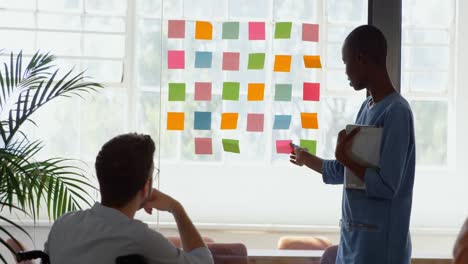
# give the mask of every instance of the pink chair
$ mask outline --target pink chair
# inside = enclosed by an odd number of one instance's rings
[[[180,237],[176,236],[168,236],[170,237],[166,237],[174,246],[178,248],[182,248],[182,243]],[[206,243],[214,243],[214,240],[208,237],[202,237],[203,241]]]
[[[6,243],[12,248],[15,253],[20,253],[18,252],[26,251],[26,249],[21,243],[19,244],[14,241],[14,240],[9,238],[9,239],[6,240]],[[22,261],[19,263],[24,264],[34,264],[34,262],[30,260],[26,260],[28,261]],[[13,255],[14,259],[16,259],[16,255]]]
[[[335,264],[337,255],[338,247],[338,245],[334,245],[325,249],[320,261],[320,264]]]
[[[244,244],[238,243],[208,243],[207,245],[213,256],[214,262],[216,264],[248,264],[247,250]]]
[[[285,250],[324,250],[333,244],[326,238],[322,237],[308,237],[290,236],[286,236],[280,238],[278,242],[278,249]]]

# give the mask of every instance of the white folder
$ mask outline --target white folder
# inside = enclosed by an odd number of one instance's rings
[[[380,152],[382,138],[383,128],[379,128],[371,126],[355,125],[346,125],[346,131],[348,135],[355,127],[360,127],[359,133],[354,137],[351,148],[350,158],[359,164],[367,168],[379,168]],[[345,172],[344,183],[346,188],[357,189],[365,190],[365,183],[350,170],[345,167]]]

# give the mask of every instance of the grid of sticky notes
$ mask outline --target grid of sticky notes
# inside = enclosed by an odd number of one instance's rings
[[[222,22],[222,32],[215,32],[212,21],[194,21],[194,34],[189,36],[186,29],[187,21],[183,20],[168,20],[167,39],[177,39],[195,41],[212,41],[220,38],[225,41],[244,39],[248,41],[263,41],[287,39],[291,39],[293,25],[299,27],[296,34],[302,34],[301,40],[305,42],[319,42],[319,25],[307,23],[275,22],[273,36],[266,36],[266,22],[257,21],[247,22]],[[243,66],[248,70],[269,70],[275,73],[284,74],[290,73],[293,57],[289,54],[268,54],[264,52],[251,52],[243,50],[224,50],[220,49],[196,50],[190,55],[186,49],[167,49],[167,70],[205,69],[209,70],[220,64],[222,71],[239,71]],[[218,124],[214,124],[213,112],[203,111],[196,111],[192,113],[178,112],[167,112],[167,130],[183,130],[187,129],[202,130],[237,130],[240,117],[238,112],[223,112]],[[221,100],[236,101],[240,100],[241,89],[247,89],[247,102],[264,101],[266,90],[272,95],[271,99],[277,102],[292,102],[292,84],[275,84],[267,88],[263,82],[248,83],[247,87],[241,87],[240,80],[222,81],[222,89]],[[168,81],[168,102],[186,102],[188,89],[194,89],[193,101],[212,101],[212,82],[199,82],[195,81],[193,87],[187,87],[185,82],[177,81]],[[289,130],[293,120],[299,119],[303,129],[319,129],[318,113],[301,112],[300,116],[281,114],[272,115],[272,130]],[[247,113],[246,119],[247,123],[246,132],[265,132],[265,113]],[[194,136],[194,152],[198,155],[213,155],[213,138]],[[320,101],[320,82],[303,82],[302,93],[303,100],[316,102]],[[314,54],[305,54],[301,56],[304,69],[318,69],[322,68],[320,55]],[[240,153],[240,139],[222,138],[220,142],[225,152]],[[290,139],[275,140],[276,153],[283,153],[288,154],[293,151]],[[311,153],[316,153],[317,140],[301,139],[299,144]],[[194,60],[193,65],[186,65],[186,56],[193,56]],[[187,115],[193,115],[193,124],[186,125]],[[267,57],[271,57],[272,64],[270,69],[265,64]],[[240,64],[241,55],[248,58],[245,65]],[[240,32],[247,32],[247,36],[241,36]],[[245,26],[247,30],[241,31],[240,28]],[[219,63],[213,60],[220,59]]]

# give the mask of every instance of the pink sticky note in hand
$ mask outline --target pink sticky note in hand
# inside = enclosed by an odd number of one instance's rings
[[[265,40],[265,23],[263,22],[249,22],[249,40]]]
[[[306,101],[319,101],[320,99],[320,83],[312,83],[304,82],[303,87],[303,100]]]
[[[185,67],[185,52],[182,50],[169,50],[168,53],[168,69],[184,69]]]
[[[240,53],[238,52],[224,52],[223,55],[223,64],[222,69],[226,71],[238,71],[239,69],[239,63]]]
[[[211,101],[212,93],[212,83],[208,82],[195,82],[195,92],[194,99],[197,101]]]
[[[200,155],[209,155],[213,154],[212,149],[212,139],[210,138],[195,138],[195,154]]]
[[[247,119],[247,131],[254,132],[263,132],[264,130],[264,114],[248,114]]]
[[[276,150],[278,154],[290,154],[293,150],[293,148],[290,144],[292,143],[292,140],[277,140],[276,143]]]
[[[168,38],[185,38],[185,20],[169,20],[168,23]]]
[[[317,24],[311,24],[303,23],[302,26],[302,40],[305,41],[318,42],[319,40],[319,25]]]

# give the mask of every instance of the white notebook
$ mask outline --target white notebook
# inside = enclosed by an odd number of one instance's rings
[[[351,150],[351,158],[358,163],[366,167],[378,168],[379,164],[380,156],[380,151],[382,136],[382,130],[384,129],[370,126],[356,125],[346,125],[346,132],[349,133],[356,127],[361,127],[360,131],[353,140]],[[345,167],[345,172],[344,183],[346,188],[357,189],[365,190],[365,185],[363,181],[358,177],[350,170]]]

